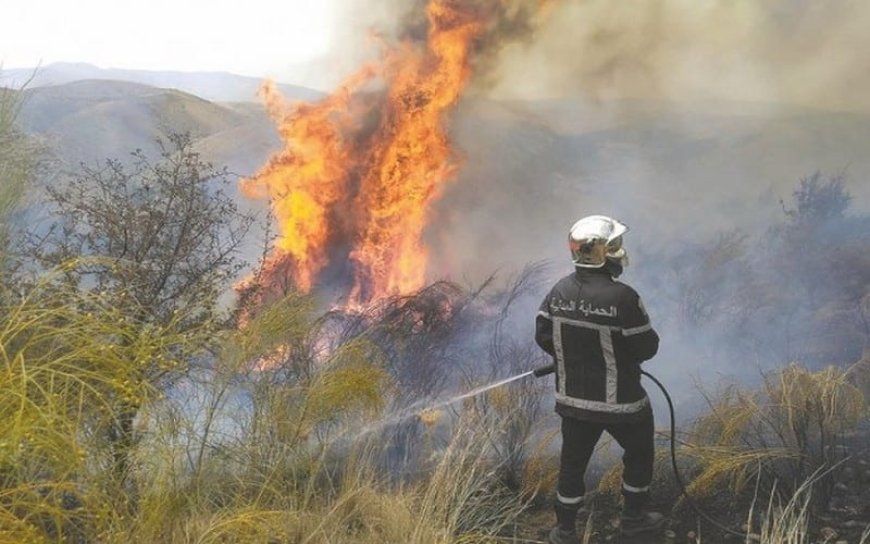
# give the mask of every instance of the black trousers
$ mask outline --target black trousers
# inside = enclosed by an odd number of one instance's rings
[[[576,511],[582,504],[586,489],[584,479],[587,467],[595,447],[602,433],[606,431],[614,438],[624,451],[623,460],[623,493],[626,510],[641,510],[649,500],[649,487],[652,480],[654,457],[654,424],[652,410],[647,408],[642,418],[628,423],[595,423],[562,416],[562,443],[560,469],[557,491],[557,506]]]

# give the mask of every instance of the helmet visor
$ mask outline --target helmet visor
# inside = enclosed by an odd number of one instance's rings
[[[623,236],[621,235],[608,242],[607,249],[608,253],[617,253],[623,246]]]
[[[621,235],[615,238],[607,244],[607,258],[619,263],[623,267],[628,266],[628,256],[625,249],[623,247],[623,238]]]

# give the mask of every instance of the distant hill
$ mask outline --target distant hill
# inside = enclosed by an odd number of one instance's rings
[[[237,75],[225,72],[191,72],[114,69],[105,69],[85,63],[53,63],[40,68],[3,69],[0,85],[18,87],[29,81],[28,87],[33,88],[58,85],[84,80],[104,80],[132,82],[154,87],[178,90],[198,96],[209,101],[222,102],[257,101],[257,91],[262,83],[262,79]],[[304,87],[280,83],[279,87],[284,95],[292,99],[301,100],[313,100],[319,98],[324,93]]]
[[[125,158],[132,150],[141,149],[150,154],[157,152],[156,139],[174,132],[189,132],[202,153],[210,160],[243,174],[251,174],[278,144],[277,136],[262,107],[254,104],[250,106],[219,104],[177,90],[156,88],[135,83],[116,81],[86,80],[59,85],[33,88],[25,91],[25,99],[19,120],[21,127],[27,132],[43,139],[54,158],[59,159],[63,169],[75,168],[79,162],[96,163],[108,158]]]

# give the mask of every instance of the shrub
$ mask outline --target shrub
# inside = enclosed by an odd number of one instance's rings
[[[789,497],[812,475],[820,473],[813,481],[813,501],[818,506],[826,506],[830,498],[836,472],[845,455],[844,434],[853,429],[866,414],[867,404],[860,390],[851,383],[847,371],[832,366],[813,372],[795,364],[765,375],[764,386],[759,391],[747,392],[731,386],[714,399],[709,399],[710,411],[699,419],[687,437],[681,453],[696,460],[695,474],[690,485],[690,492],[703,496],[713,492],[726,481],[736,493],[741,491],[747,481],[757,477],[766,483],[766,490],[772,492],[775,487]]]

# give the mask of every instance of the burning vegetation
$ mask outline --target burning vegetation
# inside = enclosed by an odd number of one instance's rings
[[[523,2],[432,0],[409,19],[422,15],[423,25],[409,23],[406,35],[396,41],[377,35],[383,51],[380,60],[368,64],[350,77],[337,91],[316,104],[284,102],[272,84],[265,84],[262,92],[270,115],[276,121],[284,146],[259,173],[241,183],[244,194],[269,201],[278,225],[278,239],[257,281],[265,291],[279,294],[289,282],[301,292],[308,292],[332,272],[346,290],[346,306],[355,307],[393,295],[405,295],[422,288],[426,279],[428,251],[423,239],[431,205],[454,177],[461,159],[448,138],[447,116],[469,84],[476,62],[483,63],[504,36],[508,36],[547,3]]]

